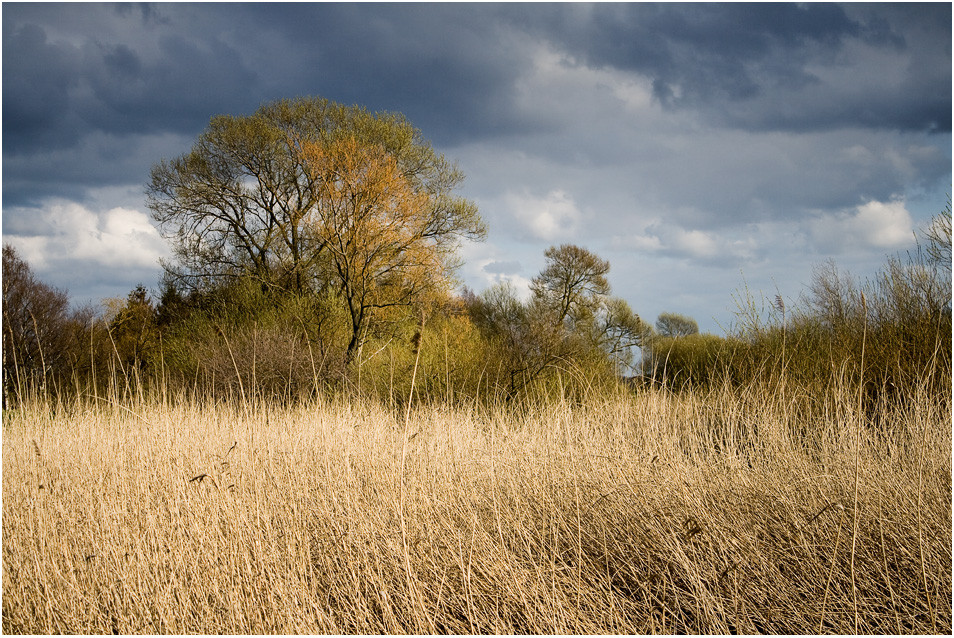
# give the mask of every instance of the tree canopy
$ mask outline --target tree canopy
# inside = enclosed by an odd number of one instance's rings
[[[584,351],[599,352],[618,364],[628,365],[631,359],[631,349],[640,344],[646,331],[646,326],[625,300],[610,295],[611,289],[607,276],[611,264],[585,248],[570,244],[564,244],[558,247],[552,246],[545,251],[546,265],[539,275],[531,281],[532,301],[535,313],[551,318],[551,322],[558,330],[559,338],[562,343],[561,356],[578,355]]]
[[[390,159],[414,193],[426,198],[430,236],[446,241],[456,237],[480,238],[486,232],[473,203],[452,194],[464,175],[433,148],[401,114],[371,113],[362,107],[341,105],[320,97],[277,101],[263,106],[251,116],[216,115],[186,155],[154,165],[147,188],[148,204],[163,233],[173,243],[174,261],[164,264],[169,275],[186,289],[202,288],[224,277],[250,274],[266,285],[304,290],[321,284],[319,275],[326,237],[312,232],[311,223],[320,206],[325,202],[327,172],[309,170],[305,150],[309,145],[325,146],[344,140]]]
[[[698,325],[696,321],[690,317],[676,313],[670,312],[663,312],[657,318],[655,326],[659,335],[665,337],[682,337],[699,333]]]
[[[545,250],[546,267],[530,284],[535,297],[554,312],[558,323],[568,319],[580,320],[594,312],[600,299],[608,295],[610,288],[606,275],[610,268],[610,263],[585,249],[571,244],[564,244],[559,247],[553,246]]]
[[[269,103],[250,116],[217,115],[187,155],[155,165],[147,189],[149,206],[164,235],[173,242],[174,260],[164,264],[169,279],[184,290],[204,290],[236,277],[251,277],[265,286],[299,294],[334,292],[347,304],[352,321],[352,338],[347,350],[349,361],[359,348],[376,309],[413,304],[450,281],[456,264],[455,249],[461,239],[482,239],[486,231],[474,204],[454,194],[464,175],[426,142],[418,131],[400,114],[373,113],[356,106],[344,106],[319,97]]]

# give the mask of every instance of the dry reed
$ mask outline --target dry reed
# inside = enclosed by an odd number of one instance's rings
[[[951,633],[951,419],[949,403],[918,395],[891,416],[891,432],[872,430],[845,391],[826,419],[806,425],[789,403],[758,392],[678,396],[655,390],[576,406],[558,403],[528,407],[519,417],[503,409],[416,407],[408,415],[363,402],[286,407],[148,401],[127,405],[81,402],[68,406],[34,402],[3,417],[3,632],[8,633],[481,633],[558,634],[737,633]]]

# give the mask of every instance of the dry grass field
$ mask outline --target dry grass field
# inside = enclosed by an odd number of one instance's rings
[[[885,413],[877,431],[861,418],[852,392],[836,393],[821,417],[806,417],[798,397],[781,399],[767,390],[677,395],[658,389],[573,406],[560,401],[517,409],[416,407],[406,416],[369,402],[337,402],[290,408],[153,400],[131,405],[89,401],[66,406],[37,402],[3,416],[3,632],[8,633],[455,633],[585,634],[720,633],[951,633],[951,404],[913,395],[901,410]]]

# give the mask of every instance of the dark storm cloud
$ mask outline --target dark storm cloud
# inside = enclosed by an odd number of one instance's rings
[[[69,147],[91,129],[113,134],[169,132],[195,135],[216,112],[249,112],[265,101],[287,96],[315,94],[376,109],[402,111],[438,144],[451,145],[473,138],[542,130],[544,121],[514,106],[514,84],[530,63],[527,51],[533,39],[541,40],[591,66],[608,66],[651,78],[657,100],[673,108],[694,109],[731,126],[750,129],[809,130],[846,126],[951,130],[950,4],[921,5],[911,9],[810,4],[607,4],[584,5],[300,4],[126,5],[6,5],[3,25],[4,155]],[[817,68],[846,63],[838,57],[850,41],[879,46],[909,57],[902,82],[880,86],[873,82],[835,86],[818,76]]]
[[[596,5],[589,10],[572,5],[560,5],[553,13],[540,15],[533,6],[522,9],[521,22],[525,28],[594,66],[605,65],[651,77],[656,98],[669,108],[697,110],[722,123],[749,130],[812,131],[848,126],[910,130],[951,130],[951,5],[946,3],[894,6],[846,6],[827,4],[642,4]],[[836,85],[817,72],[829,66],[865,66],[864,51],[855,58],[846,58],[846,50],[855,44],[889,52],[908,60],[902,80],[845,77]],[[793,106],[789,99],[794,95],[803,97]]]
[[[158,10],[157,5],[143,2],[138,3],[118,2],[109,7],[117,14],[124,17],[128,17],[134,14],[138,15],[144,25],[167,23],[168,19],[163,16]]]
[[[84,54],[88,59],[86,80],[91,94],[77,104],[83,119],[96,129],[120,134],[165,131],[189,133],[202,124],[224,104],[234,107],[254,108],[258,103],[248,99],[247,88],[257,82],[253,74],[243,66],[236,50],[216,39],[205,42],[173,34],[160,37],[158,41],[159,53],[155,62],[144,62],[126,45],[108,46],[92,44],[85,47]]]
[[[4,128],[14,132],[3,144],[9,153],[27,146],[75,143],[78,125],[114,132],[169,130],[192,133],[218,111],[245,112],[275,98],[319,93],[337,101],[362,104],[379,110],[401,110],[416,122],[425,122],[431,134],[445,141],[466,134],[504,133],[533,126],[531,118],[515,116],[509,102],[509,87],[527,61],[516,58],[513,44],[499,31],[493,13],[476,4],[461,8],[443,5],[410,5],[216,4],[161,7],[162,20],[140,20],[131,9],[119,11],[128,22],[129,31],[117,30],[112,38],[127,38],[135,27],[149,40],[158,40],[158,51],[139,53],[144,42],[110,42],[110,35],[78,29],[82,44],[53,42],[41,24],[55,21],[59,31],[70,28],[32,6],[21,19],[15,5],[4,13],[4,83],[11,100],[4,103]],[[103,7],[90,7],[89,12],[108,12]]]
[[[146,61],[127,43],[109,43],[89,36],[79,45],[51,41],[43,27],[10,19],[5,13],[3,49],[4,100],[3,104],[4,154],[70,147],[91,130],[115,134],[170,132],[192,133],[223,105],[253,107],[257,105],[246,98],[248,86],[255,82],[254,76],[242,66],[237,52],[220,41],[187,38],[177,34],[161,35],[158,39],[158,55]]]
[[[904,217],[851,216],[870,199],[885,203],[950,189],[951,13],[950,4],[550,4],[178,3],[157,5],[8,3],[3,6],[3,166],[4,232],[46,263],[53,283],[92,290],[99,276],[76,279],[102,245],[136,265],[135,251],[157,251],[151,236],[136,244],[125,230],[141,233],[148,221],[141,192],[154,162],[184,153],[216,113],[247,114],[272,99],[311,95],[405,114],[437,148],[459,162],[467,175],[462,194],[478,202],[492,232],[489,243],[471,251],[473,282],[507,280],[525,283],[540,268],[545,244],[567,240],[600,246],[619,235],[620,261],[642,253],[686,261],[685,287],[697,286],[689,266],[722,258],[735,275],[741,262],[771,261],[795,229],[805,238],[802,260],[819,234],[843,239],[833,228],[854,228],[871,219],[906,222]],[[86,237],[87,252],[77,254],[74,237]],[[137,283],[125,275],[110,284],[128,288]]]
[[[437,143],[452,144],[476,136],[499,135],[536,128],[535,120],[513,110],[511,87],[528,63],[523,52],[524,37],[511,35],[500,20],[498,7],[480,5],[350,4],[346,5],[283,5],[280,11],[272,5],[242,5],[236,9],[243,17],[236,26],[249,40],[252,52],[262,63],[264,82],[270,92],[284,94],[317,93],[343,103],[358,103],[376,110],[402,111]],[[247,31],[255,24],[256,34]]]
[[[148,178],[150,166],[161,158],[172,157],[181,153],[191,144],[191,134],[186,136],[161,133],[153,135],[121,135],[92,130],[87,132],[71,147],[3,155],[3,196],[5,209],[20,206],[40,206],[45,199],[53,197],[79,201],[86,201],[94,189],[102,187],[134,186],[139,193]],[[8,219],[4,217],[5,230]]]
[[[81,199],[87,190],[100,186],[145,182],[150,165],[161,157],[153,154],[169,147],[156,140],[169,134],[190,138],[201,130],[213,114],[227,110],[252,110],[260,104],[248,90],[257,79],[243,64],[237,51],[217,38],[182,34],[166,27],[168,22],[151,9],[125,9],[108,5],[16,5],[4,7],[3,36],[3,105],[4,201],[9,205],[29,205],[51,196]]]
[[[313,84],[341,99],[403,111],[443,143],[454,144],[476,137],[546,129],[544,121],[515,107],[513,96],[517,80],[530,64],[528,52],[534,41],[545,42],[574,61],[596,67],[609,67],[650,77],[657,101],[673,109],[698,110],[713,121],[748,130],[814,131],[849,126],[911,130],[951,130],[950,5],[930,4],[908,8],[822,4],[635,4],[423,5],[419,4],[295,6],[280,11],[249,4],[250,24],[271,24],[287,39],[289,55],[301,57],[299,82]],[[838,78],[837,84],[817,71],[830,66],[865,66],[868,50],[881,50],[908,61],[901,78]],[[319,42],[316,54],[312,48],[297,51],[294,42]],[[846,51],[857,45],[868,48],[852,57]]]
[[[686,105],[713,98],[743,99],[751,97],[763,89],[765,82],[805,82],[811,79],[802,68],[808,47],[834,50],[843,38],[857,35],[859,26],[847,18],[841,8],[833,5],[811,5],[799,7],[789,4],[640,4],[596,5],[585,16],[570,5],[547,22],[541,34],[556,43],[565,43],[569,50],[591,65],[608,65],[649,75],[652,79],[657,96],[666,103]],[[542,26],[528,16],[527,27]],[[681,97],[674,97],[676,84],[681,87]]]
[[[93,145],[88,138],[95,135],[118,138],[131,147],[142,143],[142,136],[170,133],[194,138],[216,113],[249,113],[268,100],[301,95],[322,95],[340,102],[362,104],[374,110],[402,111],[437,144],[448,145],[465,138],[540,128],[533,118],[516,112],[511,106],[509,89],[525,61],[516,58],[521,42],[498,30],[490,12],[474,5],[461,10],[441,5],[160,5],[158,9],[105,5],[9,5],[4,8],[3,66],[4,196],[11,202],[23,204],[28,193],[35,199],[54,194],[74,195],[69,176],[44,174],[40,191],[31,168],[66,157],[87,175],[87,187],[131,176],[142,182],[149,166],[117,162],[103,182],[95,165],[105,158],[80,154]]]
[[[44,29],[36,24],[17,24],[10,16],[8,7],[3,24],[3,147],[5,156],[27,146],[68,146],[76,142],[81,133],[80,122],[73,112],[69,94],[82,70],[75,48],[65,45],[48,42]]]

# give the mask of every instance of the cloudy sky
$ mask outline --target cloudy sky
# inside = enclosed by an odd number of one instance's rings
[[[810,280],[813,266],[830,258],[859,277],[873,274],[887,255],[914,247],[914,231],[945,206],[952,184],[951,4],[789,4],[189,4],[127,5],[3,3],[3,143],[2,234],[48,283],[67,289],[76,304],[124,295],[139,282],[155,289],[167,247],[151,222],[142,191],[153,163],[185,153],[214,114],[249,114],[263,103],[283,97],[318,95],[343,103],[401,112],[468,176],[460,192],[476,202],[490,230],[487,242],[463,247],[462,282],[478,292],[496,281],[511,280],[521,290],[543,266],[543,251],[550,245],[575,242],[610,260],[613,290],[650,322],[663,310],[693,315],[703,329],[720,333],[734,322],[735,298],[743,287],[794,301]]]

